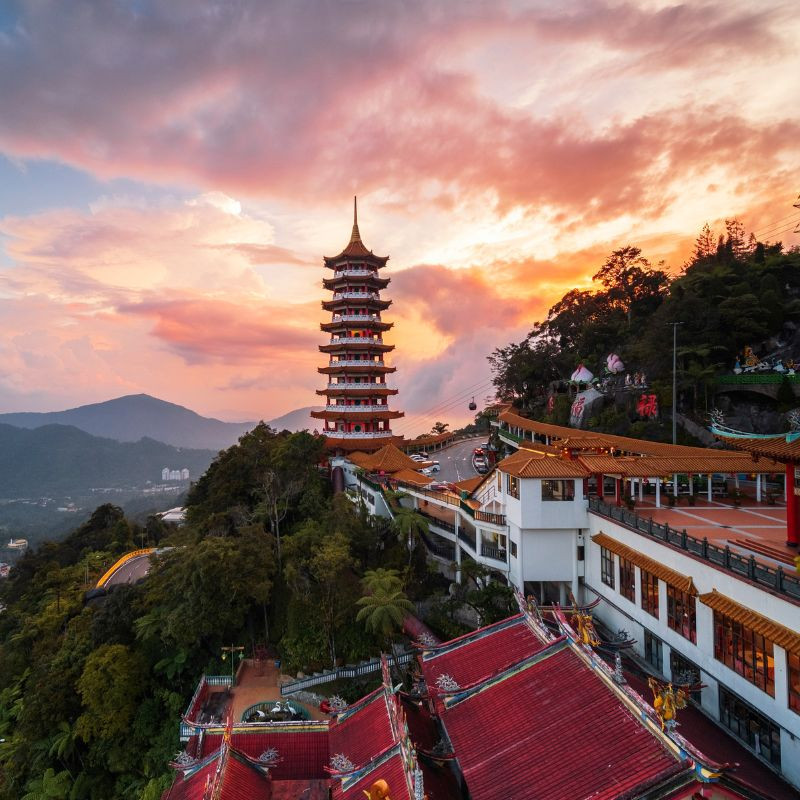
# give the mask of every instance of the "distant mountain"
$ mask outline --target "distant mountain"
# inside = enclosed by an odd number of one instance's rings
[[[72,426],[92,435],[116,440],[120,442],[135,442],[145,437],[177,447],[184,447],[219,450],[234,444],[239,437],[254,427],[254,422],[231,423],[204,417],[184,407],[144,394],[124,396],[104,402],[87,405],[63,411],[42,413],[26,412],[0,414],[0,423],[17,427],[31,429],[53,424]]]
[[[196,480],[206,469],[217,453],[211,450],[181,449],[147,438],[129,444],[90,435],[74,427],[59,425],[47,425],[31,430],[0,424],[0,498],[78,495],[97,488],[113,488],[144,487],[148,482],[160,483],[162,468],[180,469],[188,467],[191,479]]]
[[[310,416],[310,412],[321,410],[323,406],[310,406],[297,409],[272,420],[267,423],[270,427],[278,431],[287,430],[294,432],[302,430],[307,430],[311,432],[321,429],[323,421],[315,419]]]

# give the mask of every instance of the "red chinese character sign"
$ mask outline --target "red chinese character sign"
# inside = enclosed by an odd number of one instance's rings
[[[585,397],[579,395],[573,403],[571,407],[570,416],[580,419],[583,415],[585,403]]]
[[[547,413],[552,414],[554,409],[555,397],[554,395],[550,395],[547,402]]]
[[[637,405],[637,412],[640,417],[651,419],[658,417],[658,400],[656,394],[642,394],[639,398]]]

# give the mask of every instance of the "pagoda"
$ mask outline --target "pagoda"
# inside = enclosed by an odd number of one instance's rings
[[[324,265],[333,274],[323,279],[323,287],[333,292],[331,299],[322,302],[323,310],[331,312],[331,320],[321,324],[321,330],[330,334],[330,340],[318,349],[329,356],[329,363],[317,371],[328,377],[328,385],[316,393],[327,397],[324,410],[312,412],[311,417],[324,420],[324,433],[331,449],[339,451],[375,450],[399,439],[391,432],[391,420],[404,416],[403,412],[389,410],[388,399],[398,391],[385,383],[387,374],[394,373],[396,368],[386,364],[384,356],[395,348],[383,342],[383,333],[393,326],[382,320],[381,314],[392,302],[381,298],[380,291],[388,286],[390,279],[380,277],[379,270],[387,265],[388,257],[377,256],[365,247],[361,239],[357,218],[357,202],[354,197],[354,220],[350,241],[338,256],[324,258]]]

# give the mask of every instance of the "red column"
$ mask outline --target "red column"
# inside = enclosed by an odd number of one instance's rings
[[[621,479],[617,478],[614,478],[615,492],[615,504],[620,507],[621,504]]]
[[[797,547],[800,542],[800,498],[795,493],[794,479],[795,467],[795,463],[791,462],[786,464],[785,478],[786,482],[786,508],[787,538],[786,542],[788,546]]]
[[[598,498],[602,501],[604,500],[604,495],[603,474],[596,474],[596,478],[597,494]]]

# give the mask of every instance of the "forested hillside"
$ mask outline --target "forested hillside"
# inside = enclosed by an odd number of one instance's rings
[[[553,382],[566,381],[578,364],[585,363],[595,375],[601,375],[608,355],[616,352],[629,370],[643,372],[658,395],[661,409],[671,409],[672,353],[672,323],[678,323],[678,381],[681,411],[705,416],[716,375],[730,371],[746,345],[762,356],[781,348],[785,358],[800,359],[800,252],[796,249],[785,253],[780,243],[762,243],[747,235],[739,221],[727,221],[725,233],[718,236],[706,226],[697,238],[693,256],[674,278],[664,264],[652,265],[638,247],[628,246],[615,250],[594,274],[594,286],[588,290],[573,289],[551,308],[543,321],[534,323],[526,339],[497,350],[489,357],[498,394],[537,417],[547,417],[546,399]],[[617,418],[605,421],[625,429],[625,421]],[[562,403],[559,422],[565,421]]]
[[[397,632],[408,598],[429,598],[441,583],[427,568],[415,512],[399,513],[395,521],[369,517],[344,495],[330,496],[329,481],[319,468],[324,440],[306,433],[276,433],[262,424],[219,455],[188,497],[189,524],[181,528],[166,527],[154,517],[141,529],[125,519],[118,507],[99,507],[90,520],[60,543],[46,544],[25,556],[0,589],[0,698],[0,774],[0,800],[157,800],[172,777],[166,763],[179,751],[178,723],[201,673],[223,674],[231,668],[221,660],[221,646],[241,643],[250,655],[256,643],[269,642],[280,652],[286,671],[312,670],[377,654]],[[149,576],[141,584],[113,589],[107,596],[85,602],[84,593],[119,555],[144,545],[173,548],[157,558]],[[479,590],[474,583],[462,596],[489,621],[509,612],[507,589]],[[446,612],[450,598],[442,597],[441,634],[459,633]],[[364,687],[352,686],[353,700]]]

